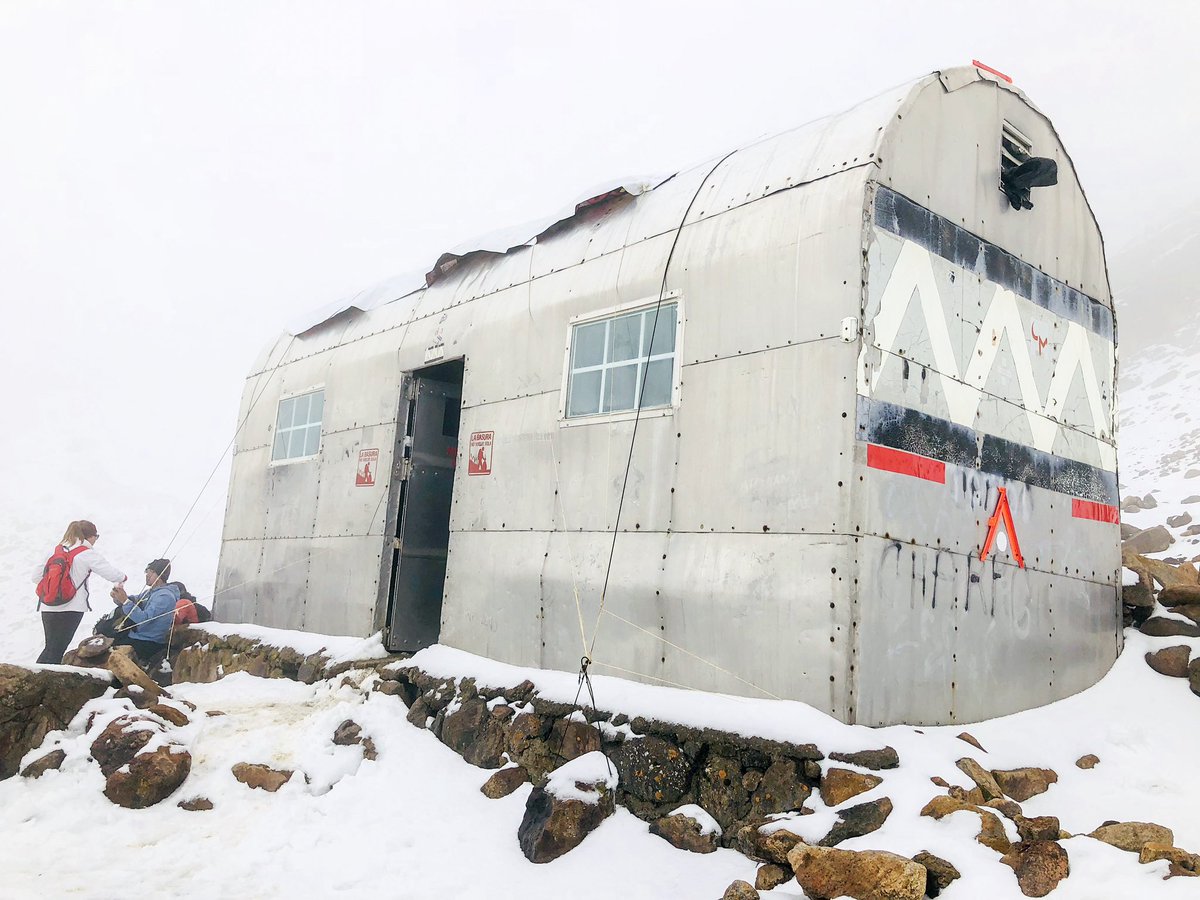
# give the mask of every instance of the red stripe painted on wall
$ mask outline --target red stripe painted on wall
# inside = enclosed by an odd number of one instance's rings
[[[1119,524],[1119,508],[1115,506],[1076,498],[1072,498],[1072,513],[1073,517],[1093,520],[1113,524]]]
[[[916,477],[945,484],[945,462],[903,451],[874,444],[867,444],[867,463],[869,467]]]

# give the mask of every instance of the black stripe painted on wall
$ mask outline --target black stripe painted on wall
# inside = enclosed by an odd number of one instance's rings
[[[915,410],[883,401],[871,400],[859,395],[857,407],[857,436],[859,440],[909,452],[1079,498],[1110,504],[1119,502],[1116,474],[1085,463],[1056,456],[1016,442],[985,434]]]
[[[900,237],[914,242],[951,263],[1003,287],[1059,316],[1079,324],[1110,341],[1114,336],[1113,315],[1107,307],[1083,293],[1055,279],[997,246],[985,241],[948,220],[881,185],[876,190],[874,220],[876,225]]]

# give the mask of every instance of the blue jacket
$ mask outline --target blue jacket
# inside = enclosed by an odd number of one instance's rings
[[[136,639],[166,645],[174,618],[173,612],[180,597],[179,588],[173,583],[144,591],[131,597],[121,607],[122,612],[133,622],[138,623],[129,635]]]

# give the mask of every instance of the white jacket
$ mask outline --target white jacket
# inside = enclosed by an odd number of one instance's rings
[[[82,612],[90,610],[89,595],[87,583],[88,577],[94,572],[113,584],[123,583],[127,576],[114,566],[88,542],[84,541],[83,545],[87,548],[76,555],[72,562],[70,576],[76,587],[76,595],[69,601],[59,605],[49,606],[39,601],[38,606],[39,612]],[[43,576],[45,561],[33,571],[33,580],[36,585]],[[81,545],[75,544],[63,545],[68,551]]]

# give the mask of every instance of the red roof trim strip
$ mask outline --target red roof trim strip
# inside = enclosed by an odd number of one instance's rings
[[[1072,497],[1072,515],[1076,518],[1088,519],[1111,524],[1119,524],[1119,507]]]
[[[972,60],[972,65],[982,70],[990,73],[1000,78],[1009,84],[1013,83],[1013,79],[1006,74],[996,69],[977,60]]]
[[[867,463],[869,467],[911,476],[943,484],[945,483],[945,470],[946,466],[944,462],[915,454],[874,444],[867,444]]]

